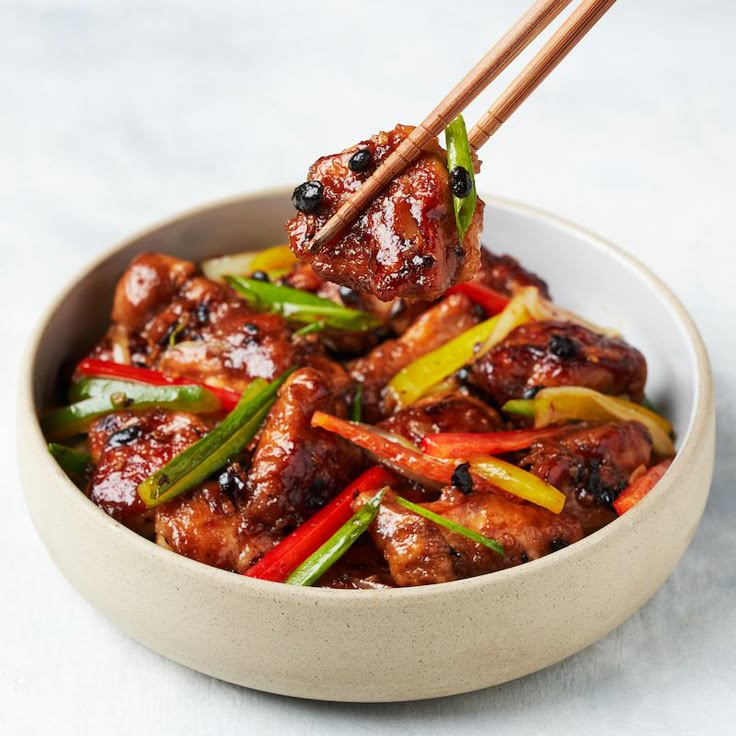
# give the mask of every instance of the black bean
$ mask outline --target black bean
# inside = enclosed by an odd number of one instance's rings
[[[266,282],[270,282],[270,277],[266,272],[261,270],[257,270],[251,274],[250,278],[257,281]]]
[[[520,398],[527,399],[534,399],[539,392],[545,387],[542,386],[532,386],[525,388]]]
[[[465,198],[472,192],[473,186],[473,182],[469,172],[463,166],[456,166],[450,173],[449,180],[449,184],[454,196],[461,198]]]
[[[113,448],[128,444],[139,438],[143,432],[138,425],[131,425],[111,434],[106,443],[108,447]]]
[[[561,538],[555,538],[550,541],[550,551],[554,552],[558,551],[568,546],[569,546],[569,542]]]
[[[473,490],[473,480],[469,468],[469,463],[465,462],[457,466],[453,472],[451,480],[453,486],[459,490],[460,490],[463,495],[469,495]]]
[[[292,195],[292,202],[297,210],[306,214],[313,214],[317,212],[322,202],[323,194],[323,185],[318,181],[307,181],[295,188]]]
[[[343,304],[351,306],[357,304],[360,299],[360,294],[356,291],[346,286],[339,286],[339,295]]]
[[[548,345],[549,352],[564,360],[574,359],[579,354],[579,345],[575,340],[563,335],[552,335],[549,340]]]
[[[354,153],[349,159],[348,166],[350,170],[356,173],[364,172],[369,168],[372,162],[372,155],[369,149],[361,149]]]

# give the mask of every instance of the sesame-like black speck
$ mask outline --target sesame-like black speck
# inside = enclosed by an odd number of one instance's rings
[[[356,173],[364,172],[371,166],[372,160],[372,155],[369,149],[361,149],[353,154],[349,159],[348,166],[350,170]]]
[[[471,372],[469,366],[465,366],[457,370],[455,374],[456,379],[462,384],[466,384],[470,378]]]
[[[296,209],[305,214],[313,214],[317,212],[321,206],[323,195],[323,185],[318,181],[306,181],[294,189],[292,196],[292,202]]]
[[[353,289],[346,286],[339,286],[339,295],[342,302],[346,305],[351,306],[357,304],[360,299],[360,294]]]
[[[461,166],[457,166],[450,171],[449,181],[449,185],[454,196],[460,198],[465,198],[472,192],[473,186],[473,182],[468,170]]]
[[[465,462],[457,466],[453,472],[451,480],[453,486],[459,490],[465,495],[469,495],[473,490],[473,480],[469,470],[469,463]]]
[[[549,340],[548,347],[549,352],[561,359],[566,360],[574,359],[579,354],[579,345],[575,340],[563,335],[552,335]]]
[[[195,310],[195,314],[196,318],[199,323],[206,323],[209,319],[209,307],[207,303],[203,301],[198,303]]]
[[[264,282],[270,282],[270,277],[266,272],[261,270],[257,270],[251,274],[250,278],[257,281]]]
[[[520,560],[522,564],[525,563],[529,562],[529,557],[526,551],[522,550],[520,554]]]
[[[550,541],[550,548],[551,552],[555,552],[560,550],[568,546],[569,546],[569,542],[561,538],[555,538]]]
[[[139,438],[142,433],[141,428],[137,425],[131,425],[111,434],[106,443],[108,447],[113,448],[128,444]]]
[[[232,466],[220,473],[217,479],[220,490],[225,493],[233,495],[242,493],[245,488],[245,483],[238,472],[238,467]]]

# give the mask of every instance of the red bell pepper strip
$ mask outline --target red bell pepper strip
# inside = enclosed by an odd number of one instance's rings
[[[635,480],[629,484],[613,502],[613,506],[618,515],[622,515],[647,495],[647,494],[658,482],[672,463],[672,459],[667,459],[649,469]]]
[[[284,582],[293,571],[307,559],[339,530],[353,516],[352,503],[359,494],[381,488],[391,483],[394,479],[390,473],[379,465],[362,474],[324,507],[267,553],[254,565],[245,572],[246,576],[277,582]]]
[[[312,416],[312,426],[319,427],[336,434],[370,452],[380,461],[387,463],[391,468],[403,474],[407,474],[444,485],[450,484],[457,464],[451,461],[434,458],[400,442],[401,438],[394,441],[375,427],[343,419],[318,411]]]
[[[197,385],[209,391],[219,398],[223,411],[230,411],[235,408],[241,396],[239,392],[211,385],[186,378],[173,377],[155,370],[91,358],[85,358],[78,364],[75,373],[79,375],[99,377],[110,377],[154,385]]]
[[[559,427],[543,429],[524,429],[500,432],[482,433],[440,433],[427,435],[422,439],[421,447],[423,451],[435,457],[464,459],[474,455],[496,455],[524,449],[529,447],[537,440],[558,433]]]
[[[447,291],[447,295],[458,293],[464,294],[475,303],[483,307],[489,317],[499,313],[506,307],[510,300],[509,298],[486,286],[475,281],[471,281],[455,285]]]

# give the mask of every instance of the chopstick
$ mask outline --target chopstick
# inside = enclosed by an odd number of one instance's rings
[[[477,150],[485,144],[488,140],[531,94],[600,19],[616,0],[583,0],[529,63],[501,94],[493,104],[476,123],[468,134],[469,143],[472,149]]]
[[[558,16],[572,0],[538,0],[486,54],[425,119],[349,198],[344,202],[313,238],[310,248],[314,253],[325,243],[340,235],[359,215],[369,202],[394,178],[413,162],[421,153],[424,145],[439,134],[463,110]],[[616,0],[583,0],[580,4],[470,131],[469,142],[473,150],[478,150],[528,97],[598,21]]]
[[[313,238],[310,249],[316,251],[320,246],[336,237],[354,221],[362,211],[388,183],[420,156],[425,145],[440,134],[459,113],[463,110],[569,5],[572,0],[537,0],[443,99],[434,109],[369,177],[364,184],[347,199]]]

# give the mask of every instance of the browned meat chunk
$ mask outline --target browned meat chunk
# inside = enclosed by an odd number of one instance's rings
[[[311,427],[312,413],[319,410],[345,417],[347,412],[344,400],[331,390],[331,380],[318,370],[308,367],[296,371],[284,384],[265,424],[248,474],[246,515],[250,523],[263,525],[276,530],[296,527],[353,479],[361,469],[362,457],[357,448],[338,437],[321,429]]]
[[[209,565],[237,572],[243,572],[249,568],[254,560],[266,553],[275,543],[277,536],[269,532],[251,528],[247,525],[237,492],[233,493],[226,482],[209,482],[193,492],[176,498],[156,510],[155,527],[157,542],[179,554]],[[230,477],[226,471],[221,477]]]
[[[456,392],[428,396],[405,408],[383,421],[380,426],[388,431],[401,435],[418,445],[427,434],[443,432],[487,432],[498,431],[503,428],[503,422],[496,411],[481,401],[457,390]]]
[[[310,344],[291,340],[291,331],[283,318],[275,314],[255,312],[228,288],[201,276],[194,275],[196,268],[194,264],[158,254],[145,253],[137,257],[119,281],[113,311],[114,325],[94,353],[98,357],[111,358],[110,344],[118,330],[126,330],[132,361],[158,369],[170,374],[239,390],[244,389],[253,378],[273,379],[289,367],[302,362],[310,351]]]
[[[486,286],[506,296],[512,296],[519,289],[525,287],[536,287],[542,296],[549,299],[548,287],[545,281],[535,274],[527,270],[515,259],[508,255],[497,255],[483,248],[481,254],[481,266],[476,279]]]
[[[380,407],[382,391],[390,379],[400,370],[416,359],[442,345],[473,326],[478,320],[471,302],[463,295],[455,294],[444,299],[420,316],[398,339],[385,341],[366,356],[358,359],[349,364],[350,373],[357,380],[363,382],[363,404],[365,420],[371,422],[378,421],[384,413],[389,413],[393,407]]]
[[[314,253],[310,248],[310,241],[319,229],[342,204],[411,132],[412,127],[400,125],[388,133],[381,133],[342,152],[318,159],[309,169],[308,180],[322,186],[321,204],[315,213],[298,212],[287,224],[291,248],[298,257],[310,263],[317,274],[330,281],[357,291],[371,293],[384,301],[399,296],[415,299],[433,300],[443,294],[450,285],[472,278],[479,266],[479,239],[484,205],[479,198],[470,228],[459,243],[454,215],[445,152],[436,142],[426,147],[424,154],[378,196],[343,235]],[[369,165],[358,173],[350,168],[351,158],[359,151],[368,151]]]
[[[157,312],[161,305],[170,301],[185,281],[195,273],[197,267],[193,263],[158,253],[143,253],[135,258],[118,283],[116,288],[112,313],[113,321],[121,324],[132,332],[140,331],[149,319]]]
[[[586,535],[604,526],[617,516],[611,504],[627,485],[632,474],[639,466],[648,466],[651,460],[652,442],[646,429],[636,421],[596,425],[575,425],[561,428],[558,435],[538,440],[522,458],[518,464],[566,494],[565,513],[580,520]]]
[[[497,402],[501,404],[510,399],[524,397],[531,390],[543,387],[566,386],[582,386],[609,394],[627,394],[635,401],[641,401],[647,374],[646,361],[640,352],[620,339],[600,335],[582,326],[567,321],[529,322],[516,328],[499,344],[473,365],[471,380]]]
[[[426,504],[426,508],[499,542],[505,548],[503,556],[403,508],[387,497],[370,529],[373,539],[386,558],[393,580],[401,587],[443,582],[482,574],[514,566],[543,556],[582,538],[582,530],[577,520],[565,514],[556,515],[544,509],[527,504],[516,503],[493,493],[474,493],[467,497],[451,489],[441,501]],[[367,494],[356,501],[357,506],[366,500]]]
[[[94,422],[89,431],[89,448],[96,467],[89,482],[88,493],[91,499],[106,512],[132,528],[143,530],[153,517],[152,512],[148,511],[137,493],[137,486],[146,478],[169,462],[172,458],[206,434],[209,428],[202,419],[193,414],[156,409],[136,414],[129,411],[122,411],[105,416]]]

